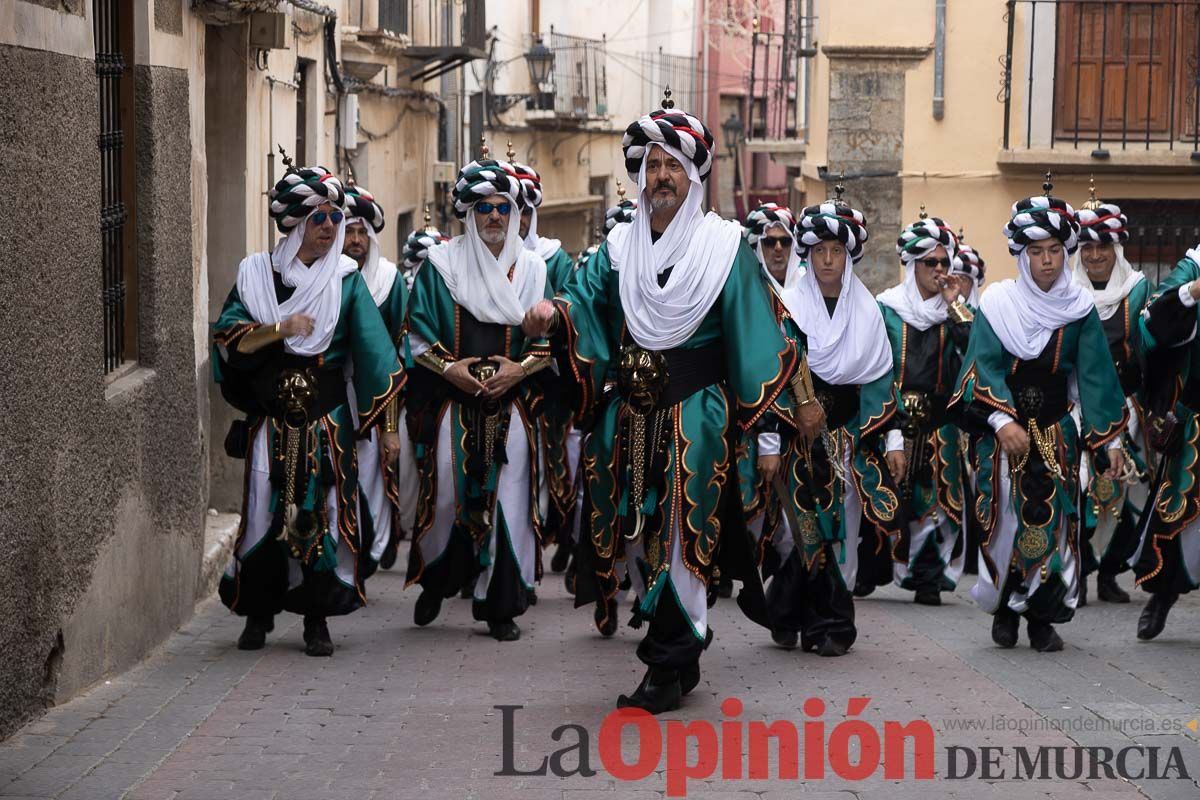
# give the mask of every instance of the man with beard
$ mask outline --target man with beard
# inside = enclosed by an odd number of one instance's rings
[[[473,618],[487,623],[490,635],[500,641],[516,641],[521,633],[515,619],[526,611],[541,573],[540,551],[546,507],[543,386],[532,376],[551,363],[547,343],[523,334],[520,325],[527,309],[551,294],[543,260],[524,246],[518,234],[520,185],[509,164],[485,159],[464,166],[454,188],[455,215],[465,220],[466,233],[429,250],[427,261],[417,272],[407,320],[408,345],[413,361],[413,386],[406,407],[422,483],[407,581],[423,587],[413,614],[416,625],[427,625],[437,617],[444,599],[473,583]]]
[[[285,610],[304,615],[305,652],[311,656],[330,656],[334,649],[325,618],[350,613],[366,602],[356,553],[361,549],[355,440],[389,419],[405,380],[393,342],[354,260],[342,254],[345,231],[343,186],[322,167],[296,169],[285,159],[288,171],[271,192],[270,212],[284,236],[270,253],[253,254],[240,263],[237,280],[214,327],[214,376],[228,402],[248,416],[232,428],[225,444],[228,454],[246,460],[245,494],[233,560],[220,582],[220,598],[232,611],[247,618],[237,647],[248,650],[261,649],[278,613]],[[398,447],[396,432],[386,431],[380,438],[386,448]],[[349,398],[346,371],[352,370],[353,401]]]
[[[401,477],[399,466],[403,436],[387,437],[393,448],[381,447],[378,433],[373,429],[367,438],[357,440],[358,454],[362,547],[359,552],[362,576],[367,579],[381,565],[389,569],[395,562],[398,544],[403,535],[400,519],[400,481],[415,482],[415,470]],[[347,214],[344,253],[355,261],[388,331],[391,340],[398,347],[409,292],[394,263],[381,256],[378,234],[385,225],[384,211],[365,188],[355,185],[352,178],[347,182],[346,201]],[[402,413],[396,403],[390,408],[385,430],[398,432]],[[348,387],[353,398],[352,382]]]
[[[551,332],[561,354],[559,371],[577,381],[580,419],[593,427],[583,458],[588,482],[589,511],[580,543],[581,560],[576,605],[595,602],[597,627],[611,631],[621,573],[628,573],[637,596],[635,617],[650,624],[636,652],[648,669],[636,690],[616,703],[658,713],[672,709],[700,682],[699,657],[711,638],[707,615],[707,585],[715,566],[746,583],[739,601],[752,617],[766,625],[764,605],[737,488],[734,458],[737,441],[784,390],[796,367],[796,352],[772,319],[755,258],[742,239],[739,225],[702,212],[703,182],[710,173],[714,140],[706,126],[693,116],[674,110],[668,94],[661,109],[631,123],[622,141],[628,174],[638,185],[639,210],[631,224],[617,227],[583,270],[576,272],[554,302],[539,303],[526,314],[525,331],[534,338]],[[615,390],[605,391],[608,377],[616,378]]]

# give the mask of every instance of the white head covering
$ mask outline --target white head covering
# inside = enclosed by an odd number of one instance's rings
[[[1031,276],[1027,251],[1023,249],[1017,256],[1018,278],[1005,280],[991,285],[981,296],[981,309],[1006,350],[1017,358],[1024,360],[1034,359],[1042,352],[1054,331],[1087,315],[1095,306],[1091,294],[1075,283],[1069,271],[1064,269],[1049,291],[1041,291]]]
[[[390,293],[397,275],[397,270],[395,264],[381,257],[380,246],[377,236],[372,226],[360,217],[348,218],[347,225],[362,225],[365,229],[369,239],[368,253],[366,262],[360,271],[376,305],[380,306],[385,302]]]
[[[860,385],[876,380],[893,368],[893,357],[880,309],[870,292],[853,271],[853,260],[847,252],[840,293],[834,313],[830,316],[814,271],[810,268],[800,279],[797,286],[797,313],[792,314],[797,324],[807,336],[808,363],[813,373],[830,385]]]
[[[923,332],[946,321],[948,313],[948,308],[940,292],[927,299],[922,296],[916,277],[916,262],[933,254],[939,246],[943,248],[952,265],[957,251],[957,239],[942,219],[923,215],[921,219],[905,228],[899,236],[896,247],[898,255],[905,266],[905,277],[902,283],[882,292],[878,297],[878,302],[894,310],[909,325]]]
[[[561,240],[542,237],[538,235],[538,207],[530,207],[531,215],[529,227],[523,242],[524,248],[534,252],[546,262],[561,248]]]
[[[1092,294],[1100,319],[1106,320],[1112,317],[1128,295],[1145,277],[1143,273],[1134,269],[1124,255],[1122,244],[1114,242],[1113,246],[1116,257],[1116,261],[1105,289],[1095,289],[1082,262],[1082,248],[1071,255],[1071,267],[1075,283]]]
[[[773,228],[777,227],[783,230],[791,237],[792,232],[787,225],[781,222],[771,222],[765,226],[762,236],[755,245],[755,251],[764,273],[771,286],[791,316],[795,318],[799,300],[797,290],[800,279],[805,273],[806,269],[794,247],[790,248],[788,262],[786,266],[784,283],[781,285],[771,273],[768,267],[763,249],[763,240],[767,238],[765,234]]]
[[[311,209],[303,224],[297,224],[278,243],[273,253],[259,253],[249,256],[240,263],[237,282],[239,296],[255,320],[264,324],[274,324],[294,314],[304,314],[314,319],[313,332],[307,336],[292,336],[284,340],[285,351],[303,356],[318,355],[328,349],[340,316],[342,279],[358,269],[357,262],[342,253],[346,224],[345,219],[337,226],[333,244],[325,254],[308,266],[296,257],[302,244],[308,217],[317,212],[319,206]],[[279,273],[283,284],[295,290],[287,301],[278,304],[272,271]]]
[[[513,200],[513,212],[509,215],[506,239],[499,257],[493,256],[480,236],[474,211],[468,211],[465,219],[466,233],[455,237],[443,245],[429,248],[428,259],[441,275],[455,302],[465,308],[480,322],[520,326],[526,311],[544,297],[546,277],[545,261],[530,250],[525,249],[519,235],[519,215]],[[514,268],[511,283],[508,277],[509,268]]]
[[[638,174],[639,207],[652,210],[646,183],[646,166],[650,148],[660,147],[684,166],[691,185],[682,206],[657,241],[652,241],[650,223],[653,212],[636,214],[630,224],[616,226],[608,237],[612,268],[619,271],[619,290],[627,326],[632,337],[642,348],[664,350],[682,345],[694,334],[718,297],[733,265],[741,239],[741,226],[711,213],[705,215],[701,210],[703,190],[698,167],[679,150],[669,145],[653,142],[641,162]],[[674,267],[665,286],[659,286],[658,275],[669,267]]]

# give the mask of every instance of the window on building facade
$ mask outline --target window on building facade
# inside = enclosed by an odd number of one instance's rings
[[[1200,47],[1200,5],[1194,0],[1120,0],[1102,3],[1067,0],[1057,3],[1057,15],[1046,19],[1056,21],[1055,135],[1059,137],[1103,133],[1105,138],[1151,141],[1165,141],[1192,137],[1196,127],[1197,57]]]
[[[401,35],[409,33],[409,0],[379,0],[379,29],[395,34]]]
[[[95,66],[98,78],[100,189],[101,193],[100,224],[102,248],[103,359],[105,375],[112,374],[123,364],[137,359],[137,272],[134,218],[135,209],[134,138],[133,31],[131,6],[118,0],[95,0],[93,14],[96,59]]]
[[[1126,258],[1136,267],[1142,270],[1152,282],[1157,283],[1171,271],[1189,248],[1193,248],[1200,239],[1200,199],[1115,199],[1110,201],[1118,204],[1129,220],[1130,238],[1124,247]]]
[[[297,59],[295,76],[296,90],[296,138],[294,158],[298,166],[312,163],[307,153],[308,141],[308,132],[307,127],[309,82],[313,61],[306,59]]]

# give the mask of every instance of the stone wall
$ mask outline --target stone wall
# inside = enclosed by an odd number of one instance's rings
[[[133,232],[139,263],[139,364],[113,383],[103,375],[97,86],[93,61],[22,47],[0,47],[0,111],[0,132],[8,173],[22,177],[15,213],[0,215],[0,240],[7,266],[0,274],[0,345],[6,364],[0,372],[0,563],[0,646],[5,666],[0,673],[0,737],[40,709],[137,660],[192,613],[202,544],[205,485],[194,347],[188,81],[183,70],[137,67],[135,145],[138,202]]]

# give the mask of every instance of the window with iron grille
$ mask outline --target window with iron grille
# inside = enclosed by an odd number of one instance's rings
[[[133,45],[132,6],[119,0],[95,0],[93,14],[100,125],[99,139],[101,204],[100,221],[102,249],[103,357],[106,376],[137,357],[137,271],[134,235],[134,139],[133,108],[134,94],[132,60]]]
[[[409,33],[409,0],[379,0],[379,29],[394,34],[400,35]]]
[[[1200,239],[1200,200],[1188,199],[1115,199],[1110,201],[1118,205],[1129,220],[1130,239],[1124,246],[1126,258],[1156,284],[1166,277],[1189,248],[1194,247]]]

